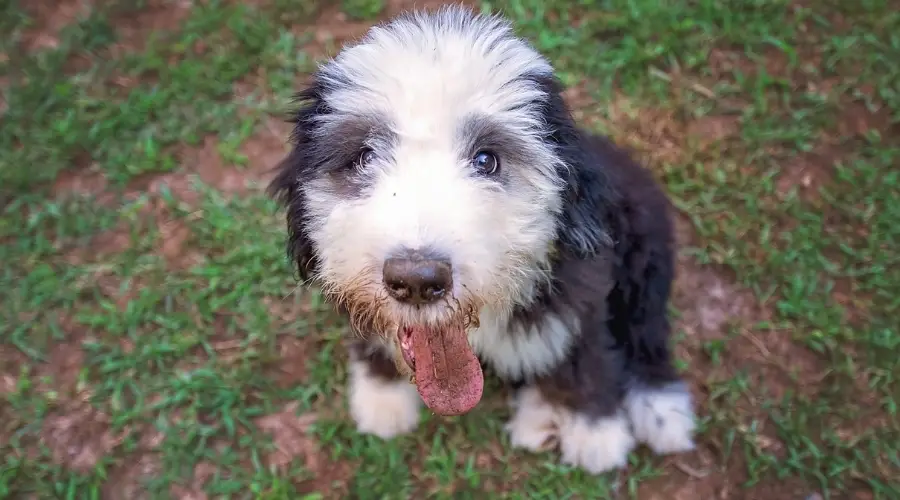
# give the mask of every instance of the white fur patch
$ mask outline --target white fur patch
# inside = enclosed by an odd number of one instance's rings
[[[524,388],[513,400],[512,405],[516,411],[505,427],[510,436],[512,447],[521,448],[534,452],[544,451],[554,448],[558,444],[559,434],[559,416],[557,409],[544,400],[535,388]]]
[[[509,329],[506,321],[491,313],[482,313],[480,327],[468,333],[470,344],[479,357],[489,363],[501,377],[512,378],[540,375],[552,368],[567,354],[574,337],[571,329],[559,316],[551,314],[546,315],[541,322],[533,325],[527,329],[520,327]]]
[[[349,402],[350,411],[360,433],[372,434],[386,440],[416,429],[419,421],[421,400],[414,386],[404,380],[390,382],[383,379],[371,376],[366,365],[358,360],[350,363]]]
[[[631,432],[627,418],[623,414],[607,418],[595,420],[589,420],[583,415],[573,414],[562,428],[560,440],[563,463],[580,467],[593,474],[597,474],[617,468],[621,468],[627,466],[629,453],[634,449],[636,442]]]
[[[597,420],[589,419],[583,415],[553,406],[546,401],[535,388],[525,388],[516,396],[514,415],[506,427],[513,446],[535,452],[550,449],[558,443],[562,456],[563,463],[581,468],[592,474],[597,474],[627,465],[628,456],[637,443],[631,433],[626,416],[622,415]]]
[[[677,453],[692,450],[694,446],[693,435],[696,425],[690,392],[684,384],[679,383],[659,390],[651,390],[640,388],[632,389],[626,398],[624,405],[632,424],[634,434],[637,439],[645,443],[655,452],[659,454]]]

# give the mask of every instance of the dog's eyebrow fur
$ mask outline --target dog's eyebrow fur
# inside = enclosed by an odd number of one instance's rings
[[[533,137],[518,133],[507,124],[489,115],[481,114],[473,114],[463,120],[458,132],[463,154],[471,156],[482,150],[489,150],[501,157],[501,161],[505,160],[517,163],[527,163],[529,156],[529,150],[534,146]]]
[[[364,147],[370,147],[378,153],[385,154],[396,142],[396,137],[386,117],[369,114],[365,115],[327,114],[316,117],[318,124],[314,132],[316,140],[312,143],[314,148],[311,152],[315,159],[314,163],[318,165],[321,171],[330,173],[339,171],[350,165],[359,155]]]

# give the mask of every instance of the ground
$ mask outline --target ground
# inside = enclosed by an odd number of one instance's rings
[[[426,0],[258,1],[124,0],[0,0],[0,319],[0,498],[291,498],[457,498],[824,499],[900,499],[900,320],[900,169],[900,5],[894,1],[775,0],[670,2],[659,0],[509,0],[482,2],[482,8],[502,10],[558,67],[579,120],[629,147],[653,169],[678,207],[681,248],[674,306],[679,363],[699,404],[701,430],[697,452],[660,459],[641,449],[625,472],[592,477],[559,464],[556,453],[531,456],[512,451],[501,429],[508,414],[502,389],[490,386],[484,402],[468,416],[446,419],[427,415],[415,435],[387,442],[355,434],[346,412],[344,326],[313,289],[299,289],[284,255],[282,217],[261,190],[285,148],[289,129],[281,115],[317,61],[375,21]]]

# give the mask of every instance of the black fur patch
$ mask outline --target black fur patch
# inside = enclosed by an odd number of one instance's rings
[[[276,167],[277,173],[268,188],[270,195],[286,208],[287,242],[287,254],[296,267],[301,280],[307,281],[318,266],[318,258],[315,254],[306,229],[306,202],[304,194],[300,188],[301,184],[312,176],[314,165],[310,157],[310,145],[312,141],[312,133],[315,127],[315,116],[319,113],[329,113],[322,99],[322,86],[316,82],[307,89],[297,94],[294,98],[300,107],[289,120],[294,124],[291,140],[293,146],[287,157]]]
[[[558,253],[552,269],[552,280],[533,303],[516,311],[513,320],[526,327],[538,323],[551,313],[570,319],[569,324],[579,333],[567,358],[546,374],[528,381],[535,384],[548,400],[580,412],[600,417],[612,415],[619,407],[628,387],[635,384],[655,389],[676,381],[678,377],[672,364],[669,342],[670,330],[667,306],[674,274],[675,243],[669,201],[651,173],[606,139],[577,128],[559,95],[557,82],[550,80],[544,83],[553,97],[546,108],[547,120],[555,129],[551,139],[570,168],[566,173],[567,188],[558,236]]]

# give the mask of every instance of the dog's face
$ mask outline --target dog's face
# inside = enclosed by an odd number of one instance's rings
[[[413,366],[409,332],[425,329],[436,332],[471,328],[485,306],[504,312],[531,300],[537,281],[546,278],[549,259],[565,214],[565,191],[571,187],[568,165],[560,151],[571,123],[559,96],[550,65],[500,19],[474,15],[459,7],[428,15],[407,16],[373,29],[359,44],[345,49],[318,71],[311,87],[299,96],[305,105],[297,114],[294,147],[273,186],[288,205],[289,250],[300,266],[301,276],[315,280],[330,299],[348,313],[358,334],[378,334]],[[569,240],[587,245],[597,237],[568,229]]]

